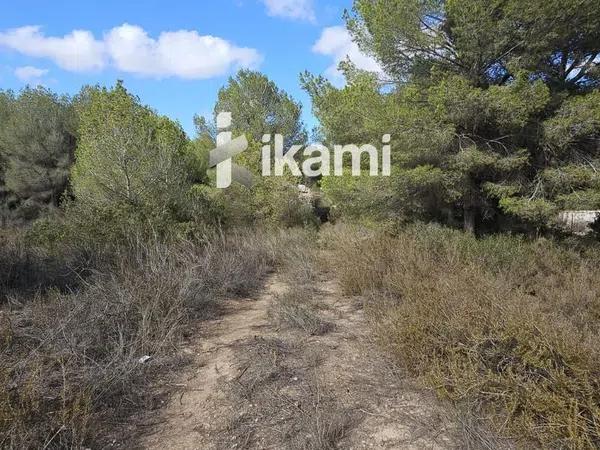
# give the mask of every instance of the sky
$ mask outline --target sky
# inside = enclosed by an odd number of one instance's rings
[[[160,113],[179,121],[186,131],[193,137],[193,115],[198,114],[211,117],[218,90],[240,68],[259,70],[303,104],[305,122],[309,130],[317,123],[311,113],[310,99],[299,86],[299,74],[305,70],[328,77],[337,85],[343,84],[343,79],[337,70],[337,63],[348,55],[359,67],[368,70],[379,70],[375,61],[360,52],[343,26],[343,10],[352,8],[352,0],[170,0],[106,0],[102,1],[70,0],[21,0],[3,5],[0,17],[0,89],[18,90],[27,85],[42,85],[58,93],[75,94],[86,84],[114,85],[117,79],[123,80],[127,89]]]

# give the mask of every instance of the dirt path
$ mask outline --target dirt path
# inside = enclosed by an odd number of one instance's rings
[[[284,288],[276,279],[271,279],[267,284],[265,294],[256,300],[241,300],[231,301],[221,319],[209,322],[203,327],[203,331],[184,352],[192,354],[193,359],[191,367],[196,369],[187,373],[180,382],[182,390],[171,398],[170,402],[161,414],[161,422],[141,443],[144,448],[169,449],[204,449],[213,447],[215,439],[214,434],[219,432],[225,418],[222,410],[224,401],[220,385],[236,377],[233,345],[241,341],[265,333],[268,326],[266,311],[272,296]]]
[[[373,341],[369,331],[361,304],[339,295],[339,288],[333,280],[323,284],[323,301],[329,307],[326,316],[337,325],[335,331],[317,339],[332,349],[320,368],[323,377],[330,385],[337,398],[345,403],[349,409],[359,411],[363,420],[349,430],[345,438],[340,441],[339,448],[368,449],[439,449],[460,447],[455,424],[444,412],[431,393],[421,391],[404,378]]]
[[[371,341],[361,305],[341,296],[336,281],[322,280],[311,301],[324,323],[333,324],[318,335],[309,335],[301,330],[278,325],[273,313],[273,304],[291,288],[276,275],[269,280],[264,293],[257,300],[232,301],[224,318],[209,323],[187,351],[193,354],[192,371],[179,380],[182,390],[172,397],[160,414],[159,424],[141,440],[140,447],[154,449],[223,449],[227,448],[278,449],[282,448],[303,449],[392,449],[461,448],[456,425],[445,415],[430,394],[421,392],[405,381]]]

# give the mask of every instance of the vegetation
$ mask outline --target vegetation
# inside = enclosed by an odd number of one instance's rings
[[[346,15],[348,27],[359,46],[382,64],[386,80],[358,70],[349,62],[342,63],[348,84],[339,90],[324,78],[303,74],[302,83],[313,99],[313,106],[327,141],[338,143],[368,142],[378,145],[384,133],[393,135],[395,175],[386,182],[383,209],[390,216],[433,220],[453,226],[460,224],[468,231],[537,231],[552,228],[558,209],[596,209],[598,185],[596,180],[599,135],[598,104],[600,38],[595,1],[540,2],[460,0],[443,2],[418,0],[355,0],[353,12]],[[355,189],[334,189],[324,186],[341,208],[357,194]]]
[[[317,136],[326,144],[372,144],[379,148],[392,136],[391,177],[335,177],[260,177],[263,134],[284,134],[285,146],[309,144],[300,104],[263,74],[242,69],[219,90],[212,119],[195,117],[197,135],[189,137],[177,123],[146,106],[119,81],[113,87],[85,86],[73,99],[42,88],[0,93],[0,448],[57,448],[102,447],[135,410],[152,407],[154,381],[186,362],[174,349],[197,321],[221,313],[221,299],[244,296],[260,288],[267,273],[280,269],[291,289],[276,295],[269,311],[277,324],[297,336],[327,337],[336,324],[322,318],[318,297],[319,268],[314,262],[322,256],[347,295],[361,297],[378,342],[408,372],[479,422],[525,447],[600,448],[600,334],[599,218],[588,236],[569,236],[556,225],[560,210],[600,210],[600,22],[597,0],[355,0],[353,10],[345,15],[348,29],[360,49],[380,62],[382,73],[361,72],[348,60],[340,64],[347,84],[338,88],[321,76],[302,73],[301,84],[311,97],[319,125]],[[302,420],[294,425],[295,405],[281,395],[272,398],[286,357],[301,374],[313,367],[300,351],[274,339],[249,346],[245,379],[255,391],[238,393],[249,417],[274,417],[284,410],[297,448],[334,448],[351,424],[336,418],[343,409],[333,397],[322,404],[318,386],[302,381],[314,408],[303,410]],[[234,159],[255,175],[254,185],[216,189],[208,155],[217,142],[216,114],[224,110],[233,113],[232,136],[247,135],[249,148]],[[298,193],[301,182],[334,206],[329,218],[339,224],[321,232],[314,201]],[[232,424],[242,437],[253,435],[253,422]],[[249,400],[254,394],[275,406],[258,410]]]
[[[283,91],[272,81],[262,74],[247,70],[240,70],[235,78],[230,78],[227,85],[219,90],[217,102],[214,109],[215,114],[222,111],[232,112],[233,128],[237,133],[245,133],[252,137],[255,141],[260,142],[264,134],[280,134],[286,138],[289,143],[300,144],[306,142],[306,133],[301,120],[302,106]]]
[[[242,69],[235,78],[230,78],[226,86],[220,89],[214,109],[214,120],[220,111],[232,112],[233,125],[228,129],[234,137],[245,135],[249,142],[249,148],[234,158],[235,162],[250,170],[254,177],[254,185],[248,189],[238,185],[224,191],[218,190],[209,193],[211,200],[219,205],[222,222],[237,225],[246,225],[250,223],[259,223],[268,227],[314,226],[318,224],[311,205],[298,197],[297,185],[302,179],[287,172],[284,177],[262,177],[262,138],[264,134],[269,134],[273,143],[275,134],[281,134],[284,138],[284,148],[292,144],[306,144],[306,132],[301,119],[301,106],[264,75]],[[199,134],[196,148],[201,149],[200,153],[216,148],[216,123],[208,124],[205,119],[195,118]]]
[[[280,326],[300,330],[309,335],[323,335],[333,330],[335,325],[323,318],[320,310],[323,306],[318,302],[322,294],[317,286],[321,277],[319,272],[318,261],[318,249],[309,244],[317,238],[314,234],[307,233],[303,234],[296,233],[293,239],[288,240],[288,245],[281,269],[281,279],[286,283],[287,287],[284,291],[275,294],[269,312],[272,317]]]
[[[597,244],[589,239],[572,248],[570,239],[561,243],[555,220],[560,209],[599,210],[597,170],[600,145],[600,57],[599,25],[593,1],[547,2],[489,1],[355,0],[353,11],[346,14],[347,27],[361,49],[375,58],[383,68],[384,76],[360,71],[347,60],[340,65],[348,84],[338,89],[324,78],[304,73],[300,80],[312,99],[325,141],[332,143],[369,142],[379,147],[383,134],[393,135],[392,177],[364,182],[349,177],[323,179],[320,185],[333,202],[336,218],[369,224],[387,232],[346,229],[323,238],[332,254],[329,260],[348,295],[362,295],[379,340],[411,372],[479,421],[489,422],[498,433],[518,439],[519,445],[549,448],[596,448],[600,445],[598,385],[598,277]],[[481,239],[437,226],[405,226],[416,221],[434,222],[476,233]],[[529,240],[496,232],[524,233],[531,237],[544,233],[548,239]]]
[[[2,297],[0,347],[2,357],[0,367],[0,444],[9,448],[68,448],[105,443],[125,419],[139,409],[153,406],[152,382],[161,375],[186,363],[182,356],[173,350],[189,330],[190,322],[220,314],[220,299],[247,295],[260,285],[262,277],[271,270],[284,253],[286,236],[246,232],[230,232],[228,237],[211,236],[206,245],[183,242],[169,244],[158,241],[142,241],[132,236],[130,242],[103,253],[105,257],[89,266],[84,280],[74,275],[69,281],[71,258],[55,259],[38,254],[36,260],[17,249],[22,243],[17,241],[4,245],[0,258],[0,267],[12,267],[12,272],[1,272]],[[31,269],[39,269],[47,278],[38,282],[41,296],[34,296],[21,290],[23,278],[32,276]]]
[[[184,156],[188,139],[179,125],[164,117],[160,117],[146,107],[140,105],[139,100],[129,94],[119,82],[113,90],[93,88],[86,90],[79,106],[80,124],[78,145],[71,180],[74,194],[78,201],[95,214],[126,217],[129,223],[134,216],[140,222],[155,226],[174,221],[183,216],[184,201],[191,186]]]
[[[77,127],[77,119],[71,103],[67,98],[58,96],[43,88],[33,89],[27,88],[17,95],[10,92],[0,93],[0,174],[0,224],[21,223],[35,219],[59,206],[63,194],[66,190],[75,147]]]
[[[396,235],[350,228],[337,229],[326,237],[333,254],[328,261],[348,294],[362,296],[374,330],[380,341],[412,373],[480,421],[490,421],[497,432],[518,439],[520,448],[540,445],[545,448],[596,448],[600,443],[600,399],[598,395],[600,382],[598,345],[600,311],[597,254],[585,256],[546,240],[530,242],[518,237],[493,236],[480,240],[460,232],[435,226],[417,225],[403,230]]]
[[[119,82],[112,88],[86,87],[74,98],[59,97],[42,88],[0,94],[0,158],[1,164],[0,206],[3,226],[0,238],[0,448],[71,448],[106,444],[126,419],[140,409],[152,406],[155,380],[186,362],[183,355],[172,351],[188,332],[191,323],[220,313],[221,299],[247,295],[261,285],[264,276],[278,264],[286,236],[275,231],[276,227],[316,222],[309,205],[299,201],[293,179],[277,181],[277,192],[268,180],[251,189],[236,185],[223,193],[212,187],[206,152],[214,146],[214,137],[201,133],[191,141],[178,124],[153,112]],[[242,71],[240,76],[263,80],[287,104],[273,103],[274,113],[298,106],[262,75]],[[294,123],[301,128],[297,109]]]

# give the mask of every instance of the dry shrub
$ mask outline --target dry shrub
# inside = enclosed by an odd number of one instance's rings
[[[516,449],[514,439],[500,436],[490,428],[490,424],[481,417],[476,414],[479,409],[476,405],[462,404],[449,411],[455,413],[450,416],[458,426],[461,437],[461,449],[468,450],[512,450]]]
[[[334,326],[331,322],[324,320],[319,313],[319,309],[313,297],[319,294],[313,289],[292,285],[287,292],[275,296],[269,312],[279,325],[284,325],[301,330],[306,333],[312,335],[323,335],[333,330]]]
[[[324,335],[333,329],[333,324],[324,320],[321,316],[319,309],[318,299],[321,294],[318,285],[320,274],[318,248],[315,242],[317,237],[314,232],[307,230],[292,230],[286,232],[285,246],[279,256],[280,266],[280,277],[286,284],[285,291],[275,296],[269,310],[270,314],[278,324],[301,330],[309,335]]]
[[[307,394],[312,399],[305,407],[303,422],[290,442],[290,450],[332,450],[340,448],[339,443],[348,433],[358,421],[358,415],[345,409],[336,402],[334,398],[319,386],[318,381],[314,381],[309,387]]]
[[[82,249],[69,249],[69,251],[53,252],[27,245],[24,233],[18,230],[0,230],[0,305],[14,295],[33,294],[37,292],[55,289],[63,292],[77,288],[80,284],[81,279],[89,275],[97,261]]]
[[[279,242],[277,258],[280,275],[283,280],[292,285],[312,287],[319,278],[320,270],[317,263],[318,259],[318,247],[317,242],[319,237],[316,231],[308,229],[303,229],[298,228],[281,230],[277,234],[277,242]]]
[[[330,232],[328,239],[334,249],[331,263],[348,293],[364,295],[375,329],[382,342],[414,373],[461,406],[468,405],[474,417],[485,417],[501,433],[517,437],[526,442],[557,448],[595,448],[600,446],[600,355],[599,347],[600,291],[599,267],[596,260],[583,257],[547,240],[531,242],[508,236],[497,236],[479,240],[459,232],[433,227],[420,226],[407,229],[394,237],[373,233],[361,234],[351,229],[340,229]]]
[[[116,248],[107,264],[84,280],[80,288],[72,292],[54,290],[40,291],[32,296],[27,292],[13,298],[0,313],[0,448],[71,448],[83,446],[102,446],[108,432],[126,422],[126,418],[139,407],[149,406],[149,385],[158,374],[181,363],[177,350],[182,334],[192,317],[214,314],[222,297],[245,295],[260,285],[262,278],[275,262],[276,240],[260,233],[233,233],[227,236],[212,236],[206,244],[201,246],[190,243],[131,242],[129,246]],[[149,360],[139,359],[147,355]]]

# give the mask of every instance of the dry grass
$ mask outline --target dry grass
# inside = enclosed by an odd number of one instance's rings
[[[277,239],[260,233],[233,233],[226,237],[214,236],[201,246],[186,242],[174,244],[132,242],[128,246],[114,249],[106,260],[85,278],[77,277],[77,289],[45,281],[36,285],[37,289],[21,289],[20,281],[36,263],[49,281],[53,279],[45,259],[35,260],[37,249],[28,249],[25,257],[13,260],[19,267],[11,266],[12,273],[23,272],[18,276],[5,277],[2,292],[10,300],[0,311],[0,448],[71,448],[83,446],[102,446],[104,437],[137,409],[149,405],[149,386],[158,374],[181,363],[177,350],[182,335],[192,318],[216,314],[220,298],[247,294],[262,283],[262,278],[276,263]],[[10,265],[12,260],[2,259],[1,264]],[[149,360],[142,363],[140,358],[149,355]]]
[[[334,330],[334,325],[330,322],[324,320],[320,311],[319,298],[321,294],[319,288],[320,274],[317,240],[316,233],[305,230],[301,231],[295,230],[288,238],[285,252],[280,255],[280,277],[287,285],[285,292],[276,295],[269,309],[269,314],[279,326],[285,326],[301,330],[310,335],[322,335]]]
[[[284,325],[301,330],[307,334],[312,335],[324,335],[334,329],[334,324],[323,319],[313,296],[318,294],[314,290],[304,288],[297,286],[291,286],[289,290],[282,294],[276,296],[269,311],[270,314],[280,326]]]
[[[530,242],[515,237],[497,236],[481,240],[447,229],[425,226],[409,228],[394,237],[347,228],[330,231],[326,241],[331,249],[331,263],[347,293],[364,296],[369,315],[380,340],[410,371],[469,412],[468,417],[492,426],[498,434],[516,437],[524,445],[539,445],[552,448],[597,448],[600,444],[600,350],[598,346],[600,318],[600,273],[597,259],[586,257],[546,240]],[[487,438],[482,438],[480,444],[485,447]]]
[[[101,255],[90,256],[90,254],[82,249],[70,249],[60,252],[50,252],[46,250],[25,245],[25,236],[22,231],[14,230],[0,230],[0,306],[12,297],[29,295],[50,290],[59,290],[64,292],[78,288],[82,279],[90,274],[94,267],[99,263],[98,259]]]
[[[317,353],[308,351],[304,346],[277,338],[255,338],[244,342],[235,350],[240,375],[227,387],[227,396],[235,405],[235,411],[220,448],[286,448],[292,450],[333,450],[357,420],[356,412],[344,408],[336,401],[335,396],[324,388],[314,372],[322,361]]]
[[[284,448],[292,450],[334,450],[357,420],[357,412],[343,407],[333,393],[323,386],[317,373],[327,350],[315,344],[309,347],[301,343],[302,335],[322,335],[333,329],[333,325],[322,318],[318,300],[320,293],[318,285],[322,277],[318,263],[317,233],[307,230],[282,230],[279,239],[285,240],[286,246],[277,254],[278,278],[286,284],[286,290],[275,297],[267,312],[276,324],[286,329],[284,333],[278,333],[278,337],[256,337],[240,343],[235,352],[239,375],[225,387],[226,397],[234,406],[229,428],[222,433],[221,448]]]

